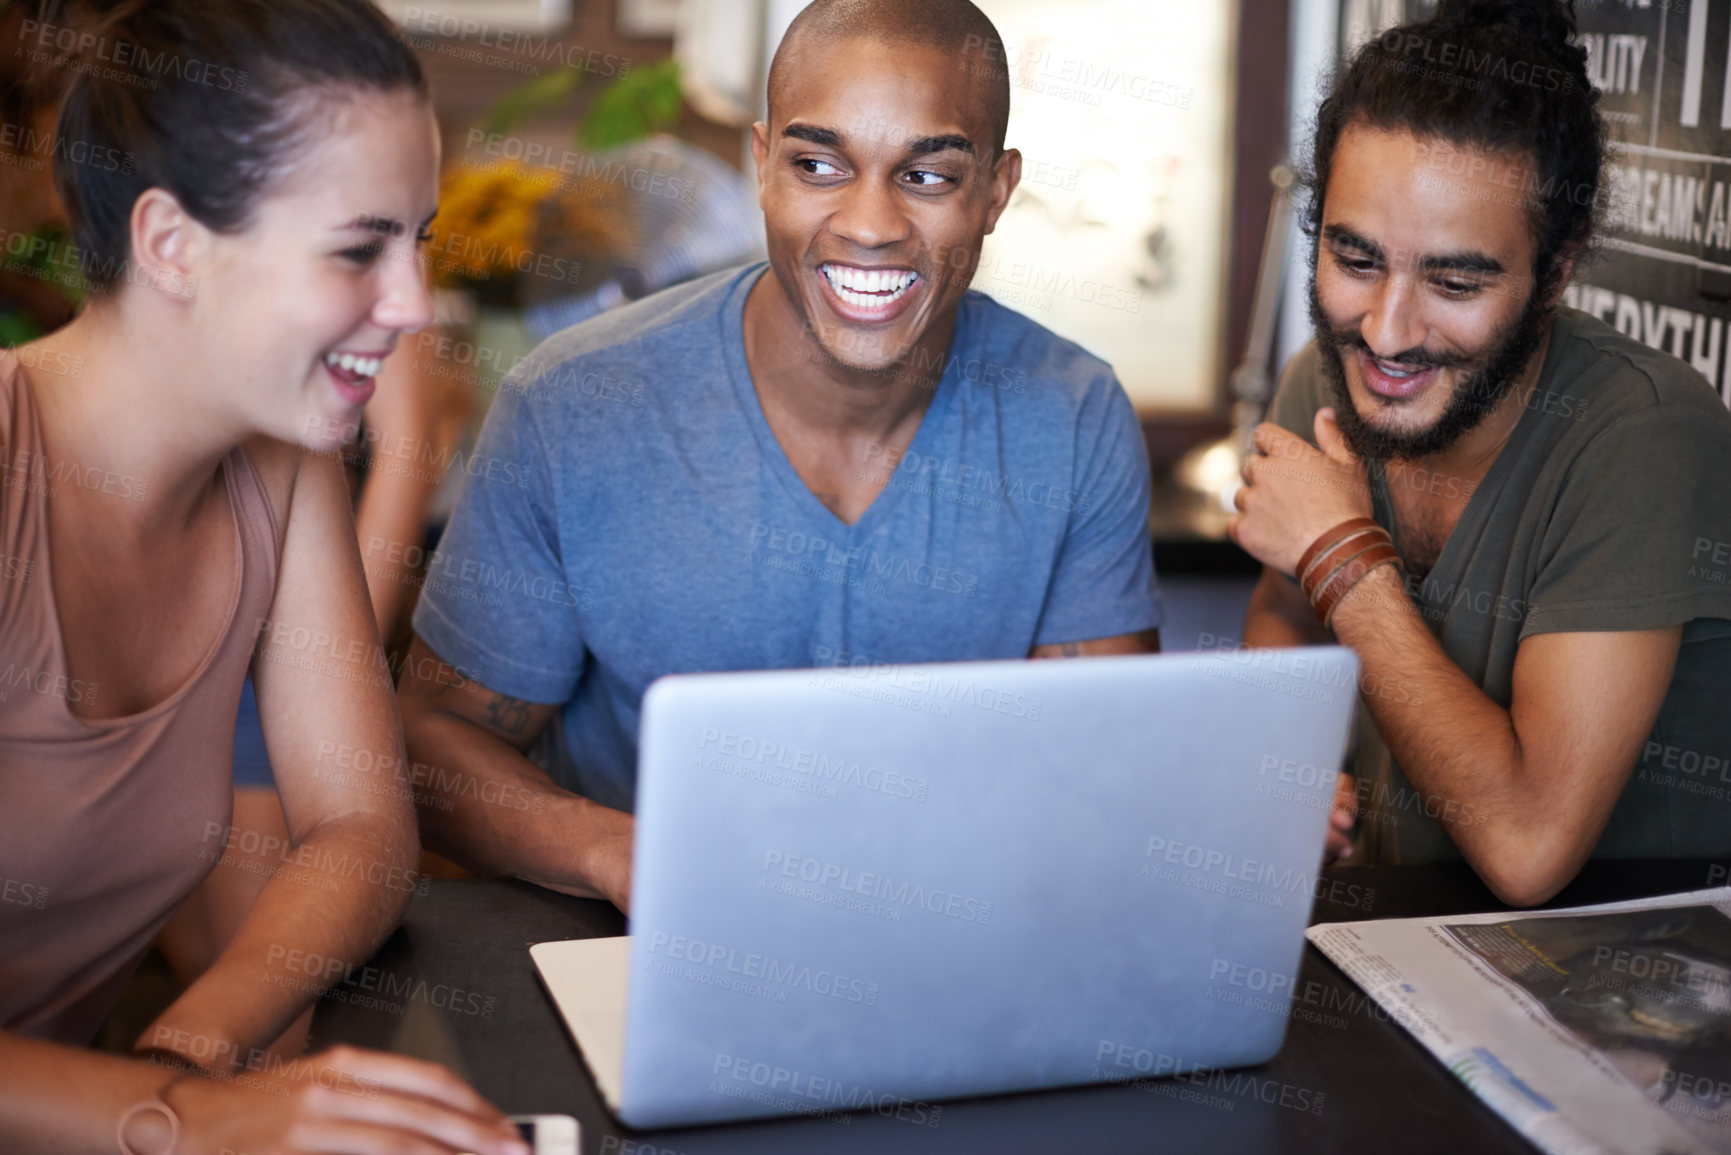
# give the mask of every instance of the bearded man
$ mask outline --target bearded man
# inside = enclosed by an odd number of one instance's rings
[[[1731,416],[1694,369],[1558,302],[1592,235],[1606,138],[1570,9],[1556,0],[1444,2],[1432,20],[1396,29],[1361,48],[1318,111],[1306,222],[1313,243],[1310,299],[1316,340],[1292,360],[1245,471],[1232,535],[1266,567],[1247,614],[1245,643],[1262,647],[1337,640],[1361,656],[1367,714],[1358,745],[1356,860],[1382,864],[1465,859],[1503,902],[1536,905],[1559,891],[1589,858],[1707,857],[1731,853],[1731,500]]]

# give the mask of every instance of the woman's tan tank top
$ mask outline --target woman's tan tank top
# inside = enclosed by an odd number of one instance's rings
[[[277,580],[280,538],[262,480],[242,448],[231,451],[221,468],[234,521],[242,578],[223,633],[186,683],[157,705],[139,714],[91,722],[76,717],[70,707],[102,689],[68,677],[50,575],[48,500],[66,486],[90,486],[126,498],[132,480],[74,462],[46,460],[31,382],[15,355],[0,349],[0,1028],[79,1045],[90,1041],[160,927],[221,858],[231,814],[231,763],[237,704],[261,620],[268,616]]]

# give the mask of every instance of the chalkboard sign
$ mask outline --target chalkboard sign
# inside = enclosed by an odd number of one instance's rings
[[[1593,77],[1614,139],[1606,170],[1608,197],[1599,258],[1577,277],[1566,302],[1694,365],[1731,403],[1731,340],[1725,331],[1731,318],[1731,128],[1731,0],[1653,0],[1648,4],[1619,2],[1584,5],[1578,15]]]

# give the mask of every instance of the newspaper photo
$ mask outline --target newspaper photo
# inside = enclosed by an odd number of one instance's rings
[[[1569,910],[1320,924],[1307,936],[1473,1092],[1541,1150],[1562,1154],[1661,1155],[1702,1152],[1731,1154],[1731,888]]]

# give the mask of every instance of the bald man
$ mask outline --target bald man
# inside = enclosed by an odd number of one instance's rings
[[[847,666],[862,693],[903,695],[916,708],[1017,710],[1014,701],[945,699],[873,666],[890,663],[1155,652],[1160,618],[1147,525],[1149,472],[1135,413],[1108,364],[968,288],[982,246],[1018,185],[1022,158],[1004,145],[1010,96],[993,25],[967,0],[818,0],[796,18],[771,64],[768,121],[752,128],[770,260],[668,290],[560,333],[536,350],[502,387],[481,435],[473,477],[430,568],[401,697],[427,845],[482,873],[519,877],[565,892],[628,905],[638,712],[653,679],[674,672]],[[762,767],[800,787],[811,766]]]

